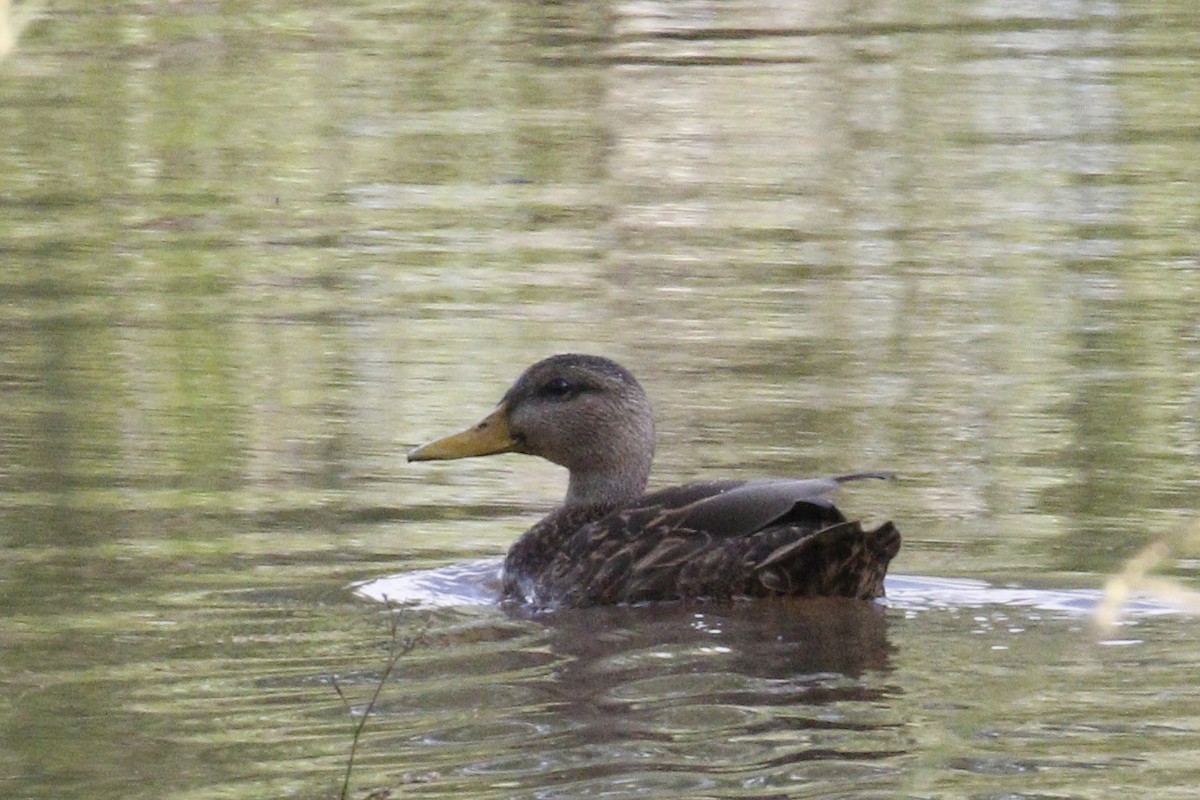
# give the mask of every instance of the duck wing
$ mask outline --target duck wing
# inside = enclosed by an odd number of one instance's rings
[[[660,517],[645,527],[665,526],[671,528],[706,532],[719,539],[747,536],[786,519],[831,524],[845,520],[828,496],[843,483],[869,478],[888,479],[891,473],[871,472],[807,479],[762,479],[746,481],[721,481],[677,487],[646,496],[637,506],[662,509]]]
[[[882,576],[900,541],[889,524],[865,533],[857,522],[849,522],[827,496],[841,484],[851,480],[891,477],[885,473],[858,473],[825,478],[719,481],[674,487],[647,495],[637,503],[580,527],[565,543],[537,582],[537,603],[575,606],[683,598],[778,594],[832,594],[861,597],[882,595]]]

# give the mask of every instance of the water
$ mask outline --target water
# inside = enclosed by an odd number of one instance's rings
[[[1089,612],[1106,580],[1151,541],[1180,532],[1200,509],[1200,263],[1200,75],[1194,3],[788,4],[740,2],[415,5],[372,2],[99,4],[48,2],[0,67],[0,786],[5,798],[337,797],[356,724],[388,659],[392,610],[355,592],[361,582],[407,575],[396,636],[419,635],[372,708],[351,777],[356,798],[375,788],[420,797],[1068,798],[1190,798],[1200,778],[1200,626],[1163,599],[1143,599],[1115,630],[1097,630]],[[654,482],[893,469],[899,481],[844,490],[841,506],[870,521],[894,518],[906,538],[883,606],[825,602],[697,604],[524,615],[489,603],[492,571],[508,544],[563,493],[559,469],[514,456],[429,466],[404,463],[407,448],[479,418],[527,363],[568,349],[604,353],[630,366],[652,395],[660,428]],[[1196,547],[1180,546],[1158,571],[1194,588]]]

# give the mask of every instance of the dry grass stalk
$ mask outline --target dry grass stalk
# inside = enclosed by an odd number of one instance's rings
[[[384,668],[362,713],[354,730],[343,778],[340,800],[348,800],[349,796],[351,776],[363,730],[377,703],[383,688],[400,659],[409,653],[423,641],[427,631],[424,627],[414,634],[401,637],[400,632],[400,624],[403,608],[392,603],[388,598],[383,598],[389,609],[390,644],[388,656]],[[335,675],[332,682],[335,690],[348,711],[353,714],[353,710]],[[371,797],[379,796],[372,792]]]
[[[41,0],[30,0],[13,9],[11,0],[0,0],[0,59],[2,59],[15,49],[16,44],[25,27],[37,17],[42,4]]]
[[[1094,614],[1095,623],[1102,633],[1111,633],[1120,623],[1123,609],[1130,598],[1135,595],[1148,596],[1188,613],[1200,614],[1200,591],[1193,590],[1172,579],[1149,574],[1175,554],[1200,551],[1200,520],[1175,534],[1157,539],[1129,559],[1123,570],[1107,582],[1104,595]]]

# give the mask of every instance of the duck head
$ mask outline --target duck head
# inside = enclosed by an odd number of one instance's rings
[[[418,447],[408,454],[408,461],[453,459],[513,452],[539,456],[569,469],[570,477],[565,505],[618,506],[638,498],[646,487],[654,451],[654,429],[651,405],[641,386],[627,369],[608,359],[592,355],[566,354],[549,357],[528,368],[511,386],[494,410],[478,423],[462,431]]]

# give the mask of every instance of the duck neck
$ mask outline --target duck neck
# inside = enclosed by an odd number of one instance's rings
[[[564,508],[593,507],[607,511],[628,505],[640,497],[644,491],[648,480],[649,468],[648,463],[644,469],[626,470],[616,472],[571,470]]]

